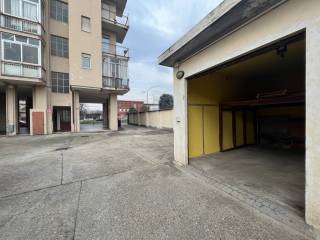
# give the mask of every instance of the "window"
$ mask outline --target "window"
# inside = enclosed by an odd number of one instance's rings
[[[40,41],[36,39],[21,36],[7,33],[2,33],[2,50],[3,54],[2,58],[3,60],[19,62],[27,63],[31,64],[35,64],[36,65],[41,63],[39,62],[40,56]]]
[[[69,93],[69,74],[67,73],[55,72],[51,72],[52,90],[52,92],[59,93]]]
[[[4,0],[4,12],[10,15],[11,15],[22,18],[37,22],[41,20],[39,16],[40,16],[40,5],[39,0]]]
[[[50,3],[50,14],[51,18],[55,19],[55,20],[63,22],[68,23],[68,4],[64,2],[56,0],[51,0]]]
[[[14,61],[21,62],[21,45],[19,44],[14,43],[10,42],[4,42],[4,60],[9,60]]]
[[[82,57],[82,68],[86,69],[90,69],[91,67],[91,55],[89,54],[84,54],[83,52]]]
[[[3,75],[18,76],[37,78],[41,78],[41,67],[39,66],[41,57],[41,48],[40,41],[36,39],[21,36],[8,33],[1,33],[1,58],[3,61],[2,68],[1,70]]]
[[[22,4],[22,14],[24,18],[29,19],[35,21],[40,21],[40,18],[39,20],[37,12],[38,7],[37,4],[25,1],[23,1]]]
[[[69,50],[68,43],[68,39],[52,35],[51,36],[51,55],[56,56],[67,58],[69,57]]]
[[[110,43],[110,37],[108,35],[104,35],[102,41],[102,46],[103,52],[105,52],[109,53]]]
[[[82,31],[89,32],[91,31],[91,19],[87,17],[83,16],[81,16],[81,27]]]
[[[37,47],[29,46],[23,46],[22,50],[23,52],[22,57],[23,55],[23,62],[35,64],[38,64],[38,49]]]

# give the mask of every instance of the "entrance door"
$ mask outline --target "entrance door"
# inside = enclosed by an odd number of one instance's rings
[[[33,127],[33,135],[43,135],[44,133],[44,112],[34,112],[32,113]]]
[[[70,132],[71,130],[71,108],[69,107],[53,107],[53,118],[54,132]]]

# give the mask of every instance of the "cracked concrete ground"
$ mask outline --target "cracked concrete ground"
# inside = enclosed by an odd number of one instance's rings
[[[133,127],[129,127],[122,131],[116,132],[50,135],[52,136],[0,138],[0,239],[10,240],[19,239],[29,240],[56,239],[206,239],[302,239],[309,239],[307,236],[263,214],[225,194],[211,185],[182,168],[178,168],[173,165],[173,134],[169,131]]]

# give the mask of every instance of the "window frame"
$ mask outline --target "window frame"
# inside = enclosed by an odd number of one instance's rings
[[[52,56],[64,58],[69,58],[69,40],[70,39],[55,35],[51,35],[50,40],[50,55]],[[62,41],[61,55],[57,54],[59,53],[58,49],[60,49],[56,46],[54,47],[56,47],[53,52],[53,46],[58,44],[57,43],[53,44],[53,38],[57,39],[61,39]],[[64,39],[66,42],[66,44],[67,50],[65,54],[64,47]],[[54,51],[54,55],[53,53]]]
[[[37,1],[39,2],[37,3],[33,1],[27,0],[18,0],[19,2],[19,16],[11,13],[6,12],[5,5],[5,0],[4,0],[2,1],[1,2],[1,7],[3,11],[5,14],[13,17],[25,19],[29,21],[38,23],[42,23],[42,19],[41,4],[41,0]],[[35,5],[37,9],[37,14],[36,18],[37,20],[26,18],[23,15],[23,4],[24,2],[28,3],[32,5]]]
[[[82,69],[92,69],[92,56],[91,54],[83,53],[81,55],[81,65]],[[85,59],[89,59],[89,67],[85,66],[84,66],[83,62],[84,64],[83,60]]]
[[[69,7],[68,3],[63,1],[57,0],[50,0],[49,7],[50,7],[49,11],[50,10],[49,14],[51,19],[64,23],[68,24],[69,22]],[[61,4],[61,8],[62,12],[61,13],[61,20],[59,17],[58,19],[57,8],[58,10],[57,3],[60,4]],[[54,3],[56,4],[54,7],[55,7],[55,14],[53,14],[53,2]],[[67,10],[67,14],[65,17],[64,12],[65,9]],[[64,18],[66,17],[66,21],[64,21]],[[63,8],[62,6],[64,6],[67,8]]]
[[[83,15],[81,15],[81,30],[84,32],[91,33],[91,25],[92,27],[91,22],[91,18]],[[85,22],[82,20],[88,20],[89,27],[87,28],[89,29],[85,29],[83,23]]]
[[[40,40],[33,38],[21,36],[16,34],[12,34],[13,38],[13,40],[8,39],[4,39],[2,36],[3,33],[1,33],[1,59],[4,61],[15,63],[20,63],[20,64],[36,66],[41,66],[41,61],[42,57],[41,48],[42,50],[41,42]],[[5,59],[4,49],[4,45],[5,41],[7,43],[20,45],[20,61],[11,60]],[[31,63],[23,61],[24,57],[23,50],[23,46],[37,48],[38,52],[37,59],[38,57],[38,63]],[[23,42],[19,41],[16,40],[17,36],[26,38],[27,40],[27,42]],[[38,40],[39,45],[30,44],[30,39],[34,40]]]
[[[70,77],[69,73],[65,73],[61,72],[51,71],[50,75],[51,83],[51,90],[53,93],[60,94],[69,94],[70,92]],[[53,84],[53,79],[54,73],[56,77],[55,78],[56,84]],[[62,75],[62,79],[59,78],[60,73]],[[60,81],[62,81],[62,86],[60,85],[59,84]],[[62,88],[62,91],[59,91],[60,88]],[[67,80],[68,82],[68,84],[64,84],[66,83]],[[66,90],[67,88],[67,92]]]

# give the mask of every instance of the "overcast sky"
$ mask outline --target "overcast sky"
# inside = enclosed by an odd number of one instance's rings
[[[157,63],[158,56],[189,30],[219,4],[223,0],[132,0],[128,0],[127,6],[125,12],[129,15],[130,21],[130,28],[124,43],[125,46],[129,47],[130,51],[129,75],[130,79],[130,92],[118,99],[137,100],[142,100],[146,101],[146,90],[151,87],[158,86],[149,92],[149,102],[156,101],[162,93],[172,93],[172,74],[170,68],[159,66]]]

